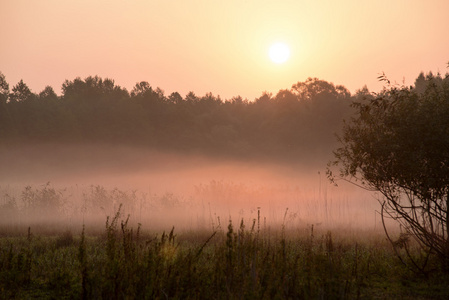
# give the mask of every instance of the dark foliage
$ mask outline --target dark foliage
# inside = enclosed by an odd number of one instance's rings
[[[443,78],[439,75],[435,76],[431,73],[426,76],[422,73],[417,79],[414,87],[404,87],[390,86],[379,94],[354,104],[357,111],[357,116],[345,125],[341,139],[342,146],[335,151],[336,160],[334,164],[340,166],[340,177],[354,180],[365,188],[382,193],[382,215],[399,222],[403,231],[398,240],[392,242],[395,247],[407,250],[411,239],[415,239],[421,246],[423,255],[422,259],[408,262],[414,268],[425,274],[434,267],[428,264],[430,254],[439,258],[440,266],[449,272],[449,110],[449,74]],[[379,78],[390,84],[384,75]],[[333,174],[329,170],[329,174],[333,179]]]
[[[314,78],[294,85],[290,90],[281,90],[275,95],[265,94],[251,102],[238,96],[228,100],[224,100],[210,93],[200,97],[191,92],[183,98],[179,93],[173,93],[168,96],[159,88],[153,89],[148,82],[140,82],[129,92],[116,85],[113,80],[96,77],[77,78],[72,81],[66,80],[62,86],[62,95],[58,97],[49,85],[40,94],[33,94],[24,82],[20,81],[9,94],[9,86],[2,75],[1,80],[0,125],[0,138],[3,143],[12,142],[59,142],[82,143],[90,142],[119,143],[151,147],[157,149],[204,153],[214,155],[229,155],[242,157],[259,156],[265,157],[294,158],[323,154],[330,154],[330,150],[335,144],[335,133],[341,129],[341,120],[351,112],[350,104],[352,97],[346,88]]]

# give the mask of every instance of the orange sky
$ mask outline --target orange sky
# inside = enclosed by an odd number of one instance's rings
[[[130,90],[136,82],[147,81],[155,88],[160,87],[167,94],[176,91],[185,96],[190,90],[201,96],[208,92],[226,99],[239,95],[252,100],[266,91],[275,93],[309,77],[315,77],[346,86],[352,93],[366,84],[371,91],[378,91],[382,86],[376,78],[383,71],[392,80],[412,84],[420,71],[448,72],[449,50],[449,1],[445,0],[374,0],[305,1],[229,0],[225,1],[203,0],[168,1],[164,0],[38,0],[0,0],[0,69],[12,88],[21,78],[36,94],[50,84],[59,95],[64,80],[96,75],[114,79],[117,84]],[[270,62],[268,55],[269,45],[281,40],[291,46],[291,56],[289,61],[281,65]]]

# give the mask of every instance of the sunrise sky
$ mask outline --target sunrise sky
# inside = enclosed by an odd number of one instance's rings
[[[394,82],[412,84],[420,71],[448,73],[449,49],[449,0],[391,0],[287,1],[247,0],[208,1],[185,0],[181,1],[153,0],[75,0],[0,0],[0,68],[11,88],[21,79],[37,94],[50,84],[59,95],[64,80],[97,75],[114,79],[117,84],[130,90],[137,82],[148,81],[154,88],[159,87],[167,94],[177,91],[184,97],[190,90],[201,96],[209,91],[225,100],[238,95],[252,100],[266,91],[275,93],[309,77],[315,77],[346,86],[352,93],[366,84],[371,91],[378,91],[383,85],[376,79],[382,71]],[[268,54],[270,45],[281,41],[290,47],[290,58],[282,65],[271,61]]]

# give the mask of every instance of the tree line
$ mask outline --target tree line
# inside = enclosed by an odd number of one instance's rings
[[[92,76],[82,79],[66,80],[62,85],[62,93],[59,97],[49,85],[39,93],[33,93],[22,79],[10,89],[4,75],[0,73],[0,143],[37,142],[88,143],[93,142],[136,145],[158,149],[246,157],[255,156],[289,158],[310,158],[331,152],[336,143],[335,133],[340,131],[343,119],[348,117],[353,110],[350,105],[355,98],[371,95],[365,87],[352,96],[346,87],[315,78],[294,84],[290,89],[281,90],[275,95],[266,92],[252,102],[239,96],[224,100],[210,93],[200,96],[191,91],[183,97],[176,92],[167,95],[159,88],[153,88],[147,81],[137,83],[130,92],[119,86],[111,79]]]

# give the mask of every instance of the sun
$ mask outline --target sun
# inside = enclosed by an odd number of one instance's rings
[[[286,44],[282,43],[275,43],[270,47],[269,52],[269,56],[271,60],[275,63],[280,64],[285,62],[289,59],[290,55],[290,50],[288,46]]]

